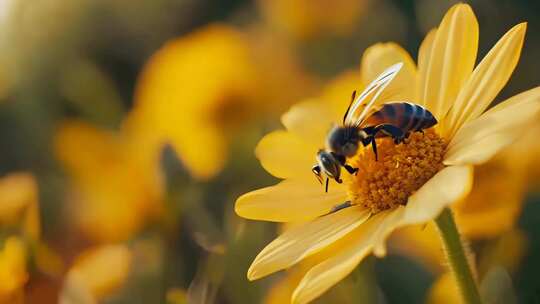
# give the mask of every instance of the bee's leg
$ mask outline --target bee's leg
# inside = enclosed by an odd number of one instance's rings
[[[323,183],[323,179],[321,175],[321,169],[319,165],[315,165],[312,167],[312,171],[322,186]]]
[[[346,202],[333,206],[331,210],[328,214],[334,213],[343,209],[353,206],[352,202],[350,201],[346,201]]]
[[[379,132],[384,132],[382,133],[393,138],[395,144],[399,144],[405,138],[405,134],[402,129],[399,128],[391,124],[380,124],[375,127],[373,136],[375,137],[375,135]]]
[[[343,167],[347,170],[349,174],[353,175],[357,175],[358,170],[359,170],[358,168],[354,168],[347,164],[344,164]]]
[[[375,156],[375,160],[378,161],[378,157],[377,146],[375,139],[375,136],[372,136],[371,139],[371,143],[373,151]]]
[[[326,181],[325,190],[326,194],[328,191],[329,183],[329,179],[327,176]]]
[[[378,132],[377,127],[369,127],[362,130],[367,133],[368,133],[368,136],[364,137],[361,141],[364,147],[366,147],[371,144],[372,146],[373,151],[375,155],[375,160],[378,161],[378,156],[376,143],[375,138],[376,133]]]
[[[354,205],[351,201],[347,201],[345,202],[340,204],[334,205],[328,213],[321,215],[322,216],[320,217],[329,215],[344,209],[354,206]]]

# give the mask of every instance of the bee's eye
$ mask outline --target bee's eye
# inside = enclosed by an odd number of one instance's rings
[[[332,158],[326,157],[328,156],[323,156],[321,159],[323,166],[326,168],[332,167],[333,163],[331,159]]]
[[[336,159],[329,154],[325,153],[319,156],[319,158],[321,166],[327,175],[332,176],[330,177],[338,176],[339,174],[338,169],[339,171],[339,164],[336,164]]]

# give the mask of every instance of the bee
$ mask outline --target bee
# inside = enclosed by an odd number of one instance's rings
[[[373,82],[368,85],[360,95],[356,98],[356,91],[353,92],[350,104],[343,117],[343,125],[332,128],[327,137],[326,150],[319,150],[317,154],[317,164],[311,168],[320,183],[324,183],[322,173],[326,174],[326,182],[325,191],[328,192],[329,179],[333,179],[338,183],[342,183],[341,174],[341,167],[345,168],[349,174],[357,174],[359,168],[354,168],[346,163],[347,159],[355,156],[361,143],[364,147],[371,145],[377,162],[378,158],[376,139],[383,137],[391,137],[396,145],[408,137],[411,132],[420,132],[437,124],[436,118],[423,106],[409,102],[390,102],[374,107],[375,102],[379,96],[395,77],[404,63],[398,63],[393,65],[380,74]],[[361,112],[357,117],[356,112]]]

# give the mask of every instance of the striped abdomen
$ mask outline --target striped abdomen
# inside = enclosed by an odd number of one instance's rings
[[[398,102],[396,103],[389,103],[383,104],[381,108],[370,115],[361,126],[364,127],[375,126],[381,124],[391,124],[399,128],[405,133],[423,130],[431,127],[437,124],[437,121],[430,111],[419,105],[407,102]]]

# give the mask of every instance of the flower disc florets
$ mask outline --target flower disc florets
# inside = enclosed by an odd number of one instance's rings
[[[433,130],[428,130],[423,133],[414,133],[402,143],[396,145],[391,138],[377,139],[377,144],[379,159],[375,160],[374,153],[369,149],[365,149],[351,161],[352,166],[360,168],[358,174],[352,177],[349,183],[349,196],[353,204],[362,205],[375,213],[401,205],[406,205],[409,196],[422,186],[439,171],[444,167],[442,163],[447,143]]]

